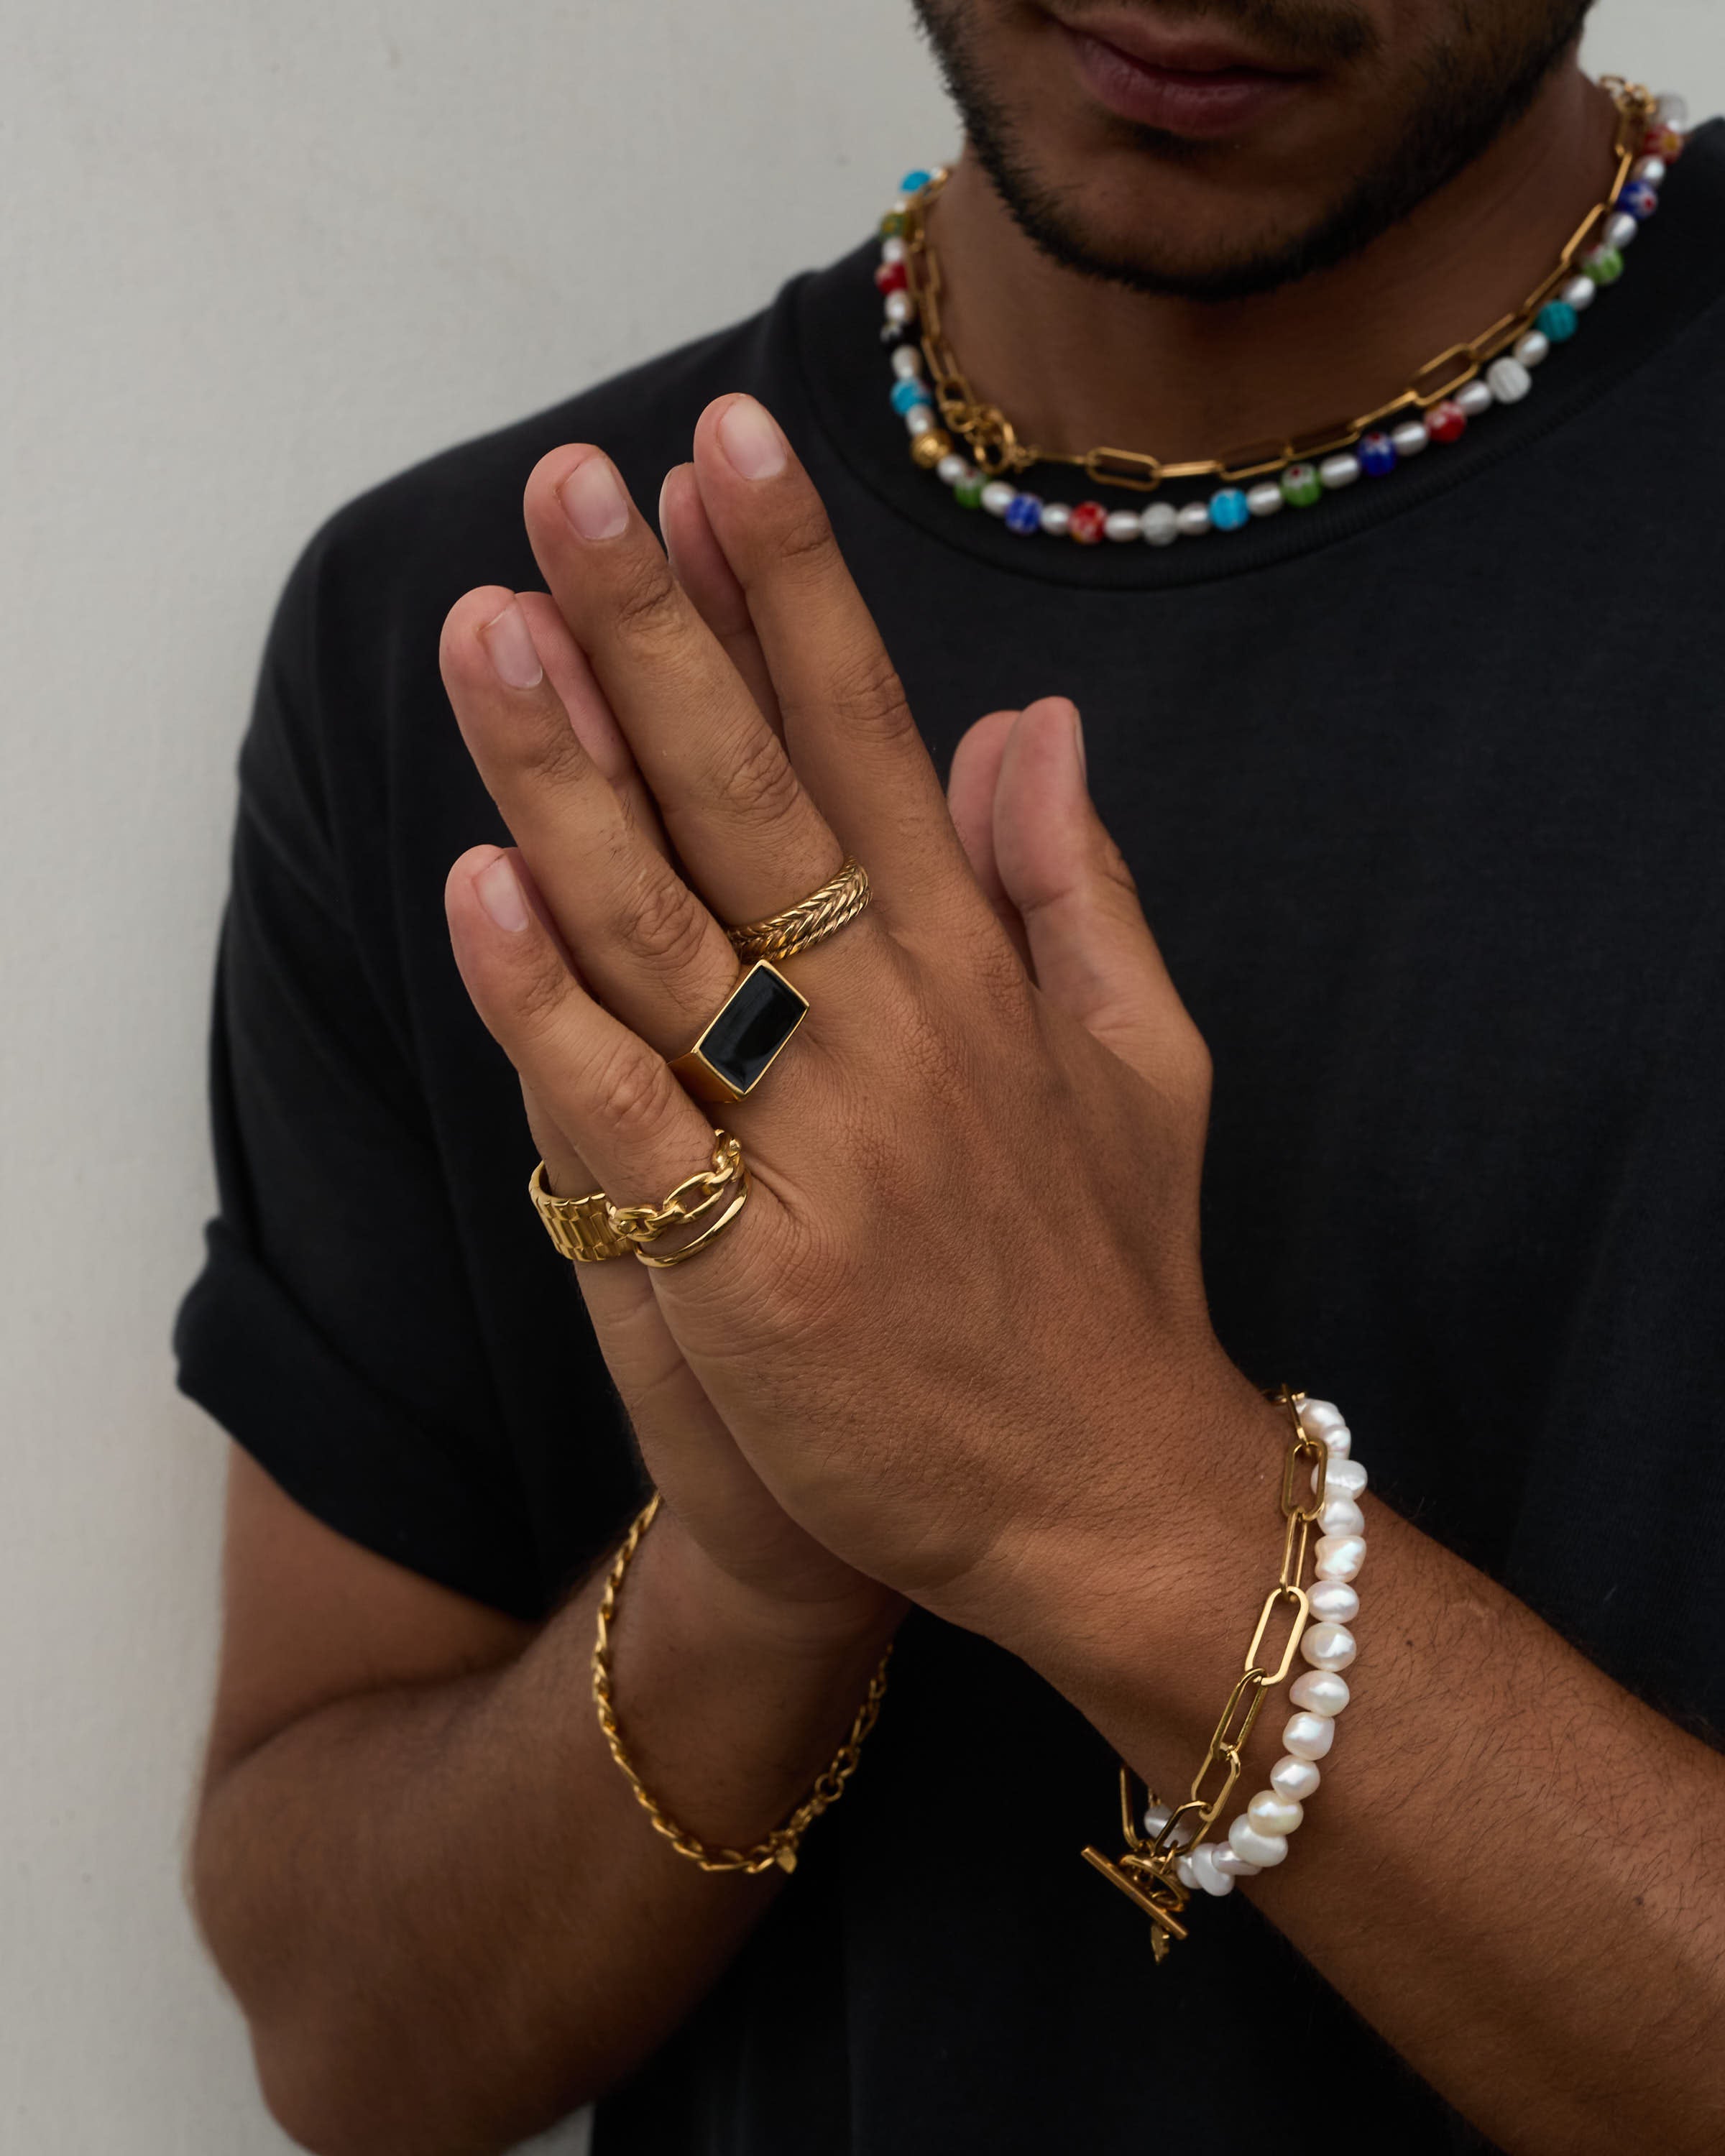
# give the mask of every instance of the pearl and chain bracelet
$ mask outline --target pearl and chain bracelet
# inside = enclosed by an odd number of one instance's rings
[[[1152,1918],[1154,1957],[1163,1959],[1172,1939],[1186,1938],[1185,1905],[1195,1890],[1219,1897],[1232,1892],[1235,1881],[1282,1862],[1334,1739],[1335,1718],[1348,1703],[1349,1689],[1342,1674],[1357,1657],[1352,1625],[1360,1605],[1354,1584],[1367,1551],[1359,1501],[1366,1485],[1366,1471],[1351,1458],[1351,1435],[1337,1409],[1283,1387],[1273,1396],[1289,1413],[1295,1434],[1284,1462],[1279,1506],[1285,1522],[1281,1568],[1262,1606],[1244,1662],[1185,1800],[1169,1807],[1153,1795],[1140,1826],[1136,1818],[1132,1770],[1119,1770],[1122,1829],[1128,1849],[1116,1860],[1090,1846],[1082,1855]],[[1286,1680],[1297,1654],[1310,1666],[1289,1689],[1295,1711],[1282,1731],[1283,1755],[1271,1770],[1268,1784],[1232,1821],[1219,1847],[1207,1841],[1243,1770],[1243,1752],[1268,1692]],[[1282,1606],[1291,1611],[1289,1629],[1277,1656],[1263,1651],[1272,1622]]]

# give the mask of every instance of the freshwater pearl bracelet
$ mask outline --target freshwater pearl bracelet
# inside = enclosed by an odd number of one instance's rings
[[[1047,456],[1019,443],[1003,414],[976,400],[940,330],[938,269],[927,243],[922,214],[948,176],[943,168],[909,172],[881,226],[881,257],[875,279],[884,296],[883,341],[891,347],[891,407],[904,420],[914,461],[937,474],[961,507],[984,510],[1016,535],[1168,546],[1179,539],[1240,531],[1288,507],[1307,509],[1362,480],[1383,479],[1433,445],[1450,445],[1493,406],[1519,403],[1533,390],[1533,371],[1577,331],[1582,315],[1624,273],[1624,253],[1659,206],[1659,189],[1684,147],[1686,110],[1681,99],[1612,82],[1620,111],[1615,178],[1609,193],[1572,236],[1553,270],[1519,309],[1474,340],[1437,356],[1403,395],[1364,418],[1318,430],[1306,439],[1188,465],[1168,465],[1142,453],[1098,449],[1082,457]],[[1041,460],[1081,464],[1091,478],[1153,491],[1164,480],[1214,475],[1224,481],[1206,499],[1109,511],[1101,502],[1047,501],[1002,475]],[[977,462],[961,454],[949,428],[971,439]]]
[[[1154,1954],[1161,1961],[1172,1939],[1186,1938],[1185,1906],[1193,1892],[1225,1897],[1240,1879],[1283,1862],[1333,1743],[1336,1718],[1349,1703],[1349,1687],[1342,1674],[1356,1659],[1357,1579],[1367,1554],[1360,1500],[1368,1482],[1364,1467],[1351,1458],[1352,1434],[1337,1407],[1283,1388],[1274,1397],[1288,1410],[1295,1434],[1285,1460],[1280,1502],[1285,1524],[1282,1568],[1264,1604],[1241,1669],[1185,1800],[1171,1807],[1152,1796],[1140,1827],[1134,1817],[1131,1769],[1121,1765],[1122,1821],[1128,1850],[1117,1860],[1088,1846],[1084,1857],[1152,1917]],[[1295,1711],[1281,1731],[1283,1754],[1270,1772],[1269,1782],[1233,1820],[1220,1846],[1206,1840],[1244,1768],[1242,1754],[1266,1693],[1286,1679],[1296,1654],[1309,1666],[1289,1688]],[[1289,1632],[1277,1658],[1263,1651],[1273,1615],[1284,1604],[1293,1611]],[[1308,1554],[1312,1561],[1310,1584],[1303,1584]],[[1219,1769],[1220,1788],[1208,1788]]]

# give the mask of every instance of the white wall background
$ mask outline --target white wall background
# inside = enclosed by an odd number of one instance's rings
[[[213,1656],[221,1437],[172,1393],[167,1335],[210,1200],[202,1107],[205,1007],[231,804],[231,768],[269,608],[298,546],[333,506],[393,470],[763,303],[787,273],[843,251],[870,227],[901,170],[949,150],[952,130],[903,0],[515,0],[502,8],[419,0],[0,0],[0,2146],[18,2156],[259,2156],[288,2147],[256,2106],[240,2025],[203,1964],[179,1892],[183,1823]],[[1725,14],[1717,0],[1602,0],[1589,45],[1593,64],[1686,91],[1698,115],[1725,107]]]

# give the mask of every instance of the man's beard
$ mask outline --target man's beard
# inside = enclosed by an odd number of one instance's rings
[[[1034,168],[1019,126],[970,34],[971,0],[912,0],[959,114],[968,141],[1014,220],[1040,250],[1065,268],[1137,291],[1221,302],[1263,293],[1332,266],[1364,249],[1470,164],[1526,110],[1579,33],[1593,0],[1546,0],[1536,20],[1518,25],[1497,15],[1498,0],[1486,0],[1479,11],[1490,26],[1440,39],[1424,57],[1389,151],[1306,229],[1271,234],[1204,263],[1175,262],[1106,244],[1086,230],[1070,195]],[[1219,19],[1252,33],[1293,66],[1368,59],[1380,44],[1373,22],[1349,0],[1316,7],[1303,0],[1183,0],[1158,8],[1159,19]],[[1121,118],[1111,121],[1121,139],[1135,141],[1164,163],[1192,162],[1209,146]]]

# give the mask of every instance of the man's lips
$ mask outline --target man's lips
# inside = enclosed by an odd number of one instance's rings
[[[1287,102],[1312,78],[1296,70],[1275,69],[1211,38],[1192,37],[1109,21],[1105,35],[1060,21],[1057,23],[1093,96],[1119,116],[1165,131],[1194,138],[1235,136]]]

